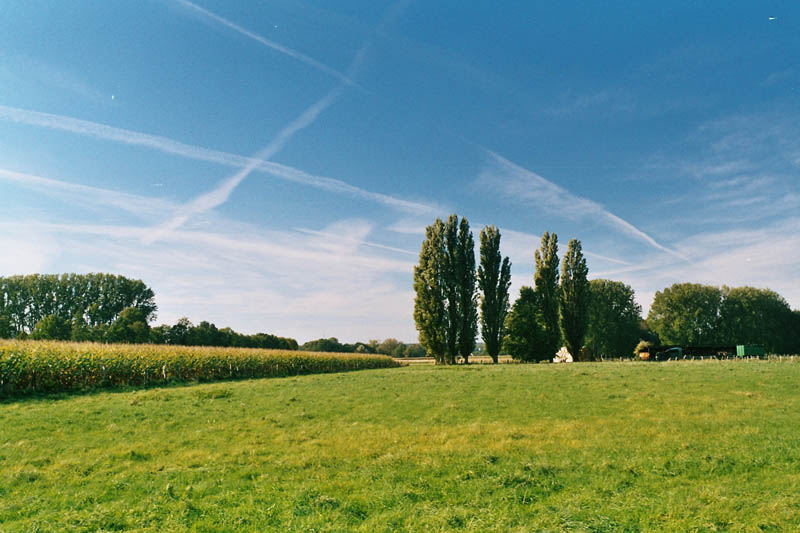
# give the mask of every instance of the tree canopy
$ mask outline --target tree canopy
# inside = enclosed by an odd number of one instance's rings
[[[562,263],[560,299],[560,326],[566,348],[576,361],[580,358],[587,326],[588,284],[588,268],[582,253],[581,243],[576,239],[571,239],[568,244],[568,248]]]
[[[110,326],[125,308],[135,307],[143,313],[146,322],[154,320],[157,308],[153,291],[141,281],[106,273],[85,274],[34,274],[23,276],[0,277],[0,315],[5,315],[10,331],[10,336],[15,337],[22,333],[31,333],[39,322],[47,316],[53,315],[63,322],[71,322],[75,316],[81,317],[89,326]]]
[[[525,362],[531,362],[543,360],[548,356],[542,352],[541,346],[543,334],[540,322],[540,311],[537,293],[530,286],[523,286],[507,317],[505,329],[504,348],[515,359]]]
[[[691,283],[678,283],[656,293],[648,315],[647,321],[650,328],[658,335],[662,342],[669,344],[698,345],[711,345],[721,341],[719,334],[719,316],[722,294],[718,287]]]
[[[419,263],[414,270],[414,280],[415,298],[414,317],[421,343],[438,363],[454,364],[459,353],[466,361],[474,348],[477,329],[477,310],[474,247],[474,242],[466,219],[451,215],[445,224],[439,219],[426,228],[426,237],[422,244]]]
[[[508,256],[501,259],[500,246],[501,233],[494,225],[483,228],[480,234],[480,265],[478,269],[478,284],[482,293],[480,300],[481,322],[481,329],[486,351],[495,363],[499,362],[498,357],[505,332],[505,322],[509,306],[510,269],[511,265]]]
[[[596,279],[589,282],[588,314],[586,344],[593,357],[604,356],[628,357],[633,351],[641,336],[641,307],[636,303],[633,290],[630,286],[618,281],[603,279]]]
[[[545,232],[542,237],[541,246],[534,254],[535,264],[534,284],[540,316],[540,324],[542,332],[541,339],[541,353],[538,359],[543,360],[551,359],[560,348],[561,338],[559,319],[560,298],[559,293],[559,276],[558,239],[555,233]]]
[[[659,335],[661,341],[667,344],[699,345],[718,344],[723,345],[756,344],[763,345],[768,353],[788,353],[800,350],[800,336],[795,317],[797,312],[792,310],[784,298],[772,290],[745,286],[733,288],[725,286],[719,287],[681,282],[657,293],[647,319],[648,326]]]

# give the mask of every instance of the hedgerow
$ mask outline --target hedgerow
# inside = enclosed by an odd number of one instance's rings
[[[348,354],[233,348],[52,342],[38,341],[0,341],[0,396],[14,396],[35,393],[66,392],[98,388],[127,387],[145,387],[172,383],[273,377],[379,368],[400,366],[389,357],[380,355]]]

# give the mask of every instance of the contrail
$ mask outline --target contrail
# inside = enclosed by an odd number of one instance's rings
[[[300,228],[294,228],[295,231],[306,234],[323,237],[327,239],[336,240],[343,242],[356,244],[400,253],[413,256],[418,256],[418,252],[415,252],[399,248],[363,240],[345,237],[326,232]]]
[[[348,76],[334,69],[329,67],[315,59],[302,53],[265,38],[246,29],[222,17],[187,0],[175,0],[180,4],[196,11],[204,16],[270,48],[293,58],[327,74],[337,78],[345,84],[356,87],[360,87]]]
[[[313,123],[321,112],[331,105],[338,97],[342,93],[344,85],[340,85],[308,108],[299,116],[283,129],[279,133],[271,142],[250,159],[246,165],[224,181],[215,189],[201,195],[179,208],[175,215],[162,224],[156,227],[152,235],[144,239],[145,244],[150,244],[167,232],[173,231],[183,225],[191,216],[214,208],[226,202],[236,187],[256,169],[260,166],[262,161],[268,159],[281,150],[294,134]]]
[[[575,212],[584,216],[596,216],[607,225],[644,242],[653,247],[688,262],[687,257],[659,243],[649,235],[623,219],[612,213],[598,203],[586,198],[577,196],[549,180],[506,159],[491,150],[483,149],[514,180],[501,182],[494,178],[495,185],[501,185],[504,189],[504,193],[517,199],[524,199],[544,206],[548,209],[564,214]]]
[[[259,166],[259,161],[270,158],[283,148],[288,141],[299,131],[311,125],[321,113],[339,98],[346,88],[346,83],[342,82],[319,100],[310,106],[299,116],[279,132],[275,138],[252,158],[249,163],[224,181],[215,189],[199,196],[179,209],[175,215],[162,224],[155,227],[152,235],[144,240],[145,244],[152,243],[163,235],[180,227],[192,216],[214,208],[226,202],[237,186]],[[368,40],[357,51],[347,71],[348,77],[355,77],[362,64],[372,43]],[[382,31],[389,21],[397,17],[409,0],[401,0],[389,7],[379,22],[376,31]]]
[[[175,209],[175,204],[163,199],[148,197],[52,179],[34,175],[22,173],[0,168],[0,180],[15,182],[25,187],[42,191],[48,195],[67,196],[73,200],[77,199],[81,205],[111,207],[125,211],[140,217],[150,219],[167,209]]]
[[[256,159],[236,154],[190,145],[168,138],[114,127],[107,125],[70,117],[4,106],[0,105],[0,119],[28,125],[77,134],[99,139],[152,149],[160,152],[196,160],[210,162],[236,168],[244,168],[252,164],[256,164],[255,170],[284,180],[314,187],[336,193],[365,199],[413,213],[424,214],[438,212],[437,208],[433,206],[405,200],[388,195],[359,188],[338,179],[310,174],[296,168],[269,161]]]

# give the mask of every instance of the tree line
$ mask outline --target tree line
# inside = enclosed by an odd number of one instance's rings
[[[102,273],[78,274],[49,275],[37,274],[21,276],[0,277],[0,336],[15,337],[32,333],[43,319],[62,330],[69,329],[73,323],[80,327],[97,328],[110,327],[126,308],[135,308],[145,322],[154,318],[157,310],[153,291],[140,280],[134,280],[121,276]]]
[[[590,360],[602,357],[630,357],[641,340],[656,344],[710,345],[763,344],[770,353],[800,353],[800,312],[792,310],[781,296],[767,289],[714,287],[691,284],[678,284],[657,293],[647,320],[643,320],[641,307],[636,303],[633,289],[622,282],[604,279],[588,280],[588,270],[579,239],[570,240],[559,270],[558,236],[545,231],[539,249],[534,251],[535,272],[533,286],[523,286],[513,306],[509,301],[510,261],[500,255],[500,231],[490,225],[480,232],[480,263],[476,271],[473,239],[467,219],[452,215],[445,221],[439,219],[427,227],[413,281],[415,293],[414,317],[421,345],[439,364],[454,364],[459,356],[466,364],[475,347],[478,319],[486,351],[496,363],[502,351],[521,361],[544,361],[552,359],[563,344],[575,360]]]
[[[771,290],[745,286],[733,288],[725,286],[720,287],[690,283],[679,283],[656,293],[646,323],[662,344],[697,345],[721,345],[758,344],[764,346],[767,352],[779,354],[800,353],[800,311],[792,309],[782,296]]]
[[[388,355],[397,358],[405,358],[426,357],[426,350],[422,345],[414,343],[410,344],[403,343],[394,338],[388,338],[382,341],[372,339],[367,342],[343,343],[339,342],[337,338],[332,337],[330,338],[322,338],[309,341],[300,346],[301,350],[307,351],[374,354],[379,354]]]
[[[217,328],[214,324],[204,321],[195,326],[186,318],[181,318],[173,325],[149,326],[156,317],[157,308],[153,291],[142,281],[105,273],[73,274],[56,275],[35,274],[22,276],[0,277],[0,338],[38,339],[105,342],[168,344],[174,345],[267,348],[294,350],[299,348],[296,340],[263,333],[247,335],[236,332],[229,328]]]

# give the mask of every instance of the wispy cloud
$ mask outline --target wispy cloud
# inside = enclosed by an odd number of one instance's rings
[[[27,188],[40,191],[44,194],[65,199],[70,205],[84,209],[97,209],[109,211],[121,210],[145,220],[150,220],[165,210],[177,209],[178,205],[166,199],[127,193],[0,169],[0,179]],[[360,246],[416,256],[414,252],[365,240],[373,227],[370,223],[361,219],[339,221],[322,230],[296,228],[292,231],[322,238],[314,240],[308,248],[344,255],[351,255],[357,252]],[[292,257],[299,260],[320,260],[321,256],[304,253],[299,255],[288,246],[291,234],[287,232],[272,232],[273,237],[277,235],[288,244],[266,246],[263,237],[234,239],[200,231],[185,231],[174,235],[169,241],[183,240],[206,246],[212,244],[260,255],[279,254],[283,257]],[[145,240],[150,236],[151,229],[146,227],[113,225],[49,224],[41,223],[36,225],[41,229]],[[227,227],[234,233],[242,232],[245,226],[235,225],[218,217],[213,226]],[[400,271],[408,270],[409,262],[388,263]],[[384,270],[386,264],[378,263],[378,270]],[[255,233],[251,227],[250,232]]]
[[[145,243],[151,243],[167,232],[177,229],[193,216],[223,204],[237,187],[259,166],[259,161],[269,159],[281,150],[296,133],[312,125],[321,113],[329,107],[342,95],[348,84],[343,81],[310,106],[284,128],[242,168],[214,189],[197,197],[177,210],[174,216],[154,229],[153,233],[146,238]],[[409,0],[399,0],[388,8],[378,24],[375,32],[381,32],[388,23],[399,15]],[[348,77],[355,77],[360,69],[371,46],[371,42],[367,41],[357,51],[347,70]]]
[[[165,137],[148,134],[66,116],[16,108],[0,105],[0,119],[28,125],[72,133],[108,141],[143,147],[165,153],[195,160],[215,163],[234,168],[246,168],[253,165],[255,171],[268,174],[284,180],[310,186],[339,194],[343,194],[375,202],[412,213],[421,214],[436,212],[438,208],[431,205],[407,200],[357,187],[335,178],[314,175],[292,167],[269,161],[187,144]]]
[[[66,198],[74,205],[85,207],[89,205],[98,207],[118,209],[148,220],[160,215],[166,210],[174,209],[176,205],[169,201],[158,198],[146,197],[117,191],[78,184],[4,169],[0,169],[0,180],[11,182],[23,187],[39,191],[46,195]]]
[[[797,110],[786,103],[779,102],[767,109],[752,113],[738,113],[702,123],[673,145],[665,147],[649,159],[657,162],[661,168],[653,167],[649,169],[652,178],[671,183],[683,179],[689,186],[685,192],[658,200],[658,208],[681,209],[681,216],[655,220],[654,224],[664,224],[663,233],[675,232],[676,228],[713,228],[720,229],[738,227],[749,229],[756,223],[770,223],[775,217],[796,211],[800,206],[800,192],[797,175],[800,164],[800,130]]]
[[[37,231],[32,228],[27,228],[23,231],[14,231],[15,227],[5,231],[0,231],[0,249],[5,250],[0,255],[0,276],[16,275],[47,271],[50,267],[53,250],[58,247],[58,242],[45,232]]]
[[[270,158],[282,149],[285,145],[296,133],[312,124],[320,114],[342,94],[343,86],[342,84],[309,107],[287,126],[281,130],[276,137],[253,157],[249,159],[247,164],[212,190],[197,197],[190,202],[180,207],[170,219],[156,227],[152,233],[145,239],[145,243],[151,243],[162,236],[166,232],[172,231],[183,225],[191,216],[207,211],[225,203],[233,192],[254,170],[260,166],[261,162]]]
[[[700,232],[680,240],[675,246],[684,254],[692,258],[692,263],[678,262],[666,264],[655,257],[643,257],[641,264],[598,273],[598,275],[618,279],[633,286],[637,292],[637,299],[647,311],[655,293],[675,283],[690,282],[716,285],[768,287],[784,296],[794,308],[800,307],[800,289],[797,251],[800,247],[800,218],[788,217],[756,228],[744,230],[725,230]]]
[[[65,67],[49,63],[24,54],[16,54],[7,59],[10,68],[16,74],[15,81],[20,82],[30,82],[61,90],[94,102],[105,102],[110,100],[110,94],[106,94],[91,86],[88,82]],[[4,68],[0,64],[0,69]]]
[[[796,79],[797,73],[795,69],[790,67],[786,69],[774,72],[769,75],[758,85],[769,88],[778,86],[784,83],[789,83]]]
[[[513,163],[492,151],[486,150],[493,164],[482,172],[479,181],[493,187],[509,198],[531,204],[556,214],[567,217],[592,217],[614,229],[682,260],[688,260],[685,256],[661,244],[649,235],[620,217],[612,213],[597,202],[575,195],[558,185],[533,172]]]
[[[215,231],[175,230],[150,247],[138,244],[150,229],[142,226],[77,224],[29,220],[4,220],[0,217],[0,242],[14,246],[28,242],[43,243],[41,247],[20,247],[25,254],[9,264],[0,257],[0,272],[17,274],[48,270],[54,266],[60,271],[102,271],[118,273],[145,280],[156,291],[160,321],[171,323],[185,315],[194,321],[209,320],[220,326],[229,325],[246,332],[266,331],[308,340],[310,336],[337,336],[345,340],[394,337],[412,342],[416,337],[411,316],[413,297],[411,281],[414,259],[395,257],[387,251],[355,242],[368,233],[371,224],[362,220],[338,221],[314,231],[320,234],[338,234],[347,244],[348,253],[341,253],[341,248],[320,247],[320,237],[312,233],[299,234],[295,231],[270,231],[222,219],[215,221]],[[9,241],[7,235],[14,235],[17,240]]]
[[[280,44],[248,30],[238,25],[233,22],[195,4],[186,0],[175,0],[180,4],[190,9],[204,17],[235,31],[257,42],[266,47],[279,52],[325,73],[337,78],[344,83],[351,86],[359,87],[350,77],[330,67],[311,57],[291,48]]]
[[[348,252],[359,246],[363,246],[390,251],[417,257],[418,253],[404,249],[385,245],[365,240],[361,238],[350,236],[343,236],[340,232],[334,233],[330,231],[338,228],[330,228],[329,231],[319,231],[302,228],[293,228],[298,232],[321,237],[319,242],[320,246],[336,248],[339,252]]]

